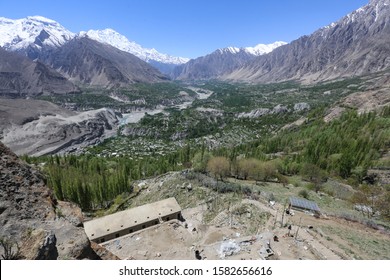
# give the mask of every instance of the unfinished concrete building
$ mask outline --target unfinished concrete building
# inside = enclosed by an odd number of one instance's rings
[[[90,240],[95,242],[100,243],[129,234],[142,229],[167,221],[174,219],[182,220],[181,209],[175,198],[169,198],[167,199],[126,210],[89,221],[84,223],[84,228],[87,235]]]

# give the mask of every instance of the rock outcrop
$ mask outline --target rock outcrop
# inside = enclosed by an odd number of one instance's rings
[[[66,203],[59,203],[54,197],[52,192],[45,184],[42,174],[22,161],[9,149],[0,142],[0,238],[12,245],[12,254],[14,258],[43,260],[56,259],[100,259],[93,250],[83,228],[79,222],[72,222],[76,217],[80,217],[80,211],[77,206]],[[0,255],[5,255],[4,248],[0,247]]]
[[[257,108],[249,112],[245,112],[237,114],[238,119],[239,118],[247,118],[251,119],[255,118],[259,118],[263,116],[271,115],[275,115],[287,113],[292,112],[288,107],[281,104],[277,104],[274,108],[271,109],[267,108]],[[308,103],[302,102],[301,103],[297,103],[293,105],[292,111],[295,112],[307,111],[310,110],[310,106]]]
[[[308,103],[302,102],[300,103],[298,103],[294,104],[294,111],[297,112],[308,110],[310,110],[310,105]]]

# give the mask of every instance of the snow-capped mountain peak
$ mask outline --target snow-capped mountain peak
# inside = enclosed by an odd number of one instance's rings
[[[229,47],[225,48],[218,49],[218,50],[221,54],[225,53],[229,53],[236,54],[240,52],[241,50],[240,48],[234,47]]]
[[[30,45],[34,45],[39,48],[43,46],[57,47],[60,46],[75,36],[75,34],[71,32],[55,21],[41,16],[31,16],[29,17],[15,20],[2,17],[0,19],[0,46],[13,51],[26,48]]]
[[[275,49],[288,43],[282,41],[278,41],[270,44],[259,44],[254,47],[249,47],[243,49],[248,53],[258,56],[272,52]]]
[[[7,50],[16,51],[25,50],[31,46],[38,50],[44,47],[59,47],[77,36],[87,36],[94,40],[111,45],[121,50],[131,53],[147,62],[157,62],[175,65],[186,63],[189,59],[180,57],[176,57],[160,53],[153,48],[151,49],[144,48],[138,44],[129,40],[124,36],[114,30],[109,28],[102,30],[92,30],[85,32],[83,31],[77,34],[71,32],[55,21],[41,16],[31,16],[16,20],[0,17],[0,46]]]
[[[31,21],[40,22],[44,24],[45,25],[55,25],[60,26],[60,24],[59,23],[55,21],[42,16],[28,16],[27,19]]]
[[[223,54],[226,53],[237,54],[241,52],[245,52],[252,55],[259,56],[268,53],[281,46],[287,44],[287,43],[282,41],[278,41],[271,44],[259,44],[254,47],[244,47],[240,48],[236,47],[230,47],[218,49],[219,53]]]
[[[123,51],[128,52],[134,55],[147,62],[154,61],[170,64],[176,64],[176,65],[185,63],[190,59],[179,57],[175,57],[165,54],[160,53],[156,50],[154,48],[150,49],[144,48],[140,45],[134,42],[130,41],[124,36],[112,29],[108,28],[103,30],[90,30],[86,32],[80,32],[80,36],[87,36],[92,39],[103,43],[111,45]]]

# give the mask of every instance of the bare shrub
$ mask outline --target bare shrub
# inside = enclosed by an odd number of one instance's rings
[[[5,260],[16,260],[20,258],[20,249],[18,244],[14,241],[9,238],[3,237],[1,237],[0,240],[0,245],[2,248],[4,252],[1,256],[2,259]]]

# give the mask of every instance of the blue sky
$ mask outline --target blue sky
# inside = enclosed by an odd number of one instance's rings
[[[260,43],[271,43],[279,40],[289,42],[301,36],[310,34],[319,28],[336,21],[348,13],[367,4],[369,0],[328,0],[324,1],[306,0],[270,0],[266,1],[258,0],[238,0],[234,1],[224,0],[114,0],[107,1],[67,0],[35,0],[0,0],[0,16],[13,19],[21,18],[31,15],[40,15],[57,21],[72,32],[78,32],[82,30],[111,28],[126,36],[128,39],[136,42],[144,47],[156,49],[160,52],[178,56],[193,58],[207,54],[219,48],[231,46],[242,47],[254,46]]]

